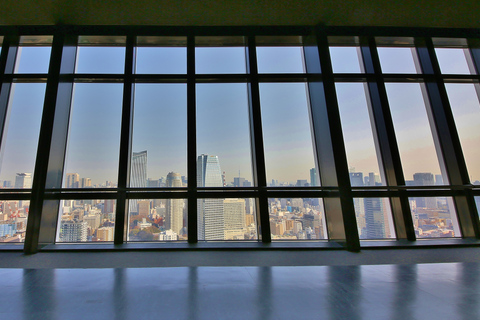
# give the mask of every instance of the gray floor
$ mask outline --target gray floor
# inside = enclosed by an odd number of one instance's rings
[[[168,268],[36,269],[0,269],[0,283],[2,290],[0,297],[0,319],[221,319],[419,319],[480,319],[480,263],[463,263],[339,266],[268,267],[178,267]]]
[[[423,319],[480,319],[480,247],[458,248],[423,248],[394,250],[378,249],[353,253],[343,250],[300,251],[296,250],[248,251],[215,251],[73,252],[43,252],[33,255],[25,255],[20,252],[0,252],[0,319],[239,319]]]

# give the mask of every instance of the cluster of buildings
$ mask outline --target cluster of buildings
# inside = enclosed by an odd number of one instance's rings
[[[58,226],[57,242],[80,242],[103,241],[114,241],[114,227],[116,203],[115,199],[108,199],[106,200],[62,200],[60,211],[60,222]]]

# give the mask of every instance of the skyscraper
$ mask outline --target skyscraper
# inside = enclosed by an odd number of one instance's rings
[[[385,230],[385,222],[383,206],[383,202],[381,198],[364,198],[365,212],[366,234],[366,239],[383,239],[386,237]]]
[[[414,185],[417,186],[422,186],[435,185],[434,181],[434,177],[432,173],[416,173],[413,175],[414,181]],[[436,197],[419,197],[415,198],[416,202],[416,206],[420,208],[428,208],[432,209],[437,207],[436,201]]]
[[[17,173],[15,181],[15,188],[31,188],[32,186],[32,174],[30,173]]]
[[[183,209],[184,199],[168,199],[166,202],[166,213],[165,230],[171,230],[180,236],[183,226]],[[166,187],[182,187],[182,179],[179,173],[170,172],[167,176],[166,181]]]
[[[311,170],[310,168],[310,186],[317,186],[319,185],[317,181],[317,172],[316,168],[312,168]]]
[[[131,165],[130,182],[130,187],[143,188],[147,186],[147,150],[137,152],[133,152]],[[131,213],[133,212],[138,213],[137,208],[137,204],[138,200],[133,199],[129,201],[129,208]]]
[[[79,188],[79,174],[77,173],[67,173],[66,176],[66,188]]]
[[[224,232],[223,199],[200,199],[197,201],[198,223],[198,236],[199,240],[224,240]],[[219,162],[218,156],[202,154],[197,158],[197,187],[223,187],[222,173]]]

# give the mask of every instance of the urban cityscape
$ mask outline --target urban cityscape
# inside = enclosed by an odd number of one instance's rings
[[[198,240],[203,241],[226,240],[257,240],[257,219],[254,199],[244,198],[209,198],[197,200],[198,228]],[[135,199],[129,201],[128,230],[128,241],[176,241],[187,240],[187,203],[185,199]],[[61,200],[60,205],[56,242],[79,242],[113,241],[116,209],[116,199],[99,200]],[[328,238],[322,198],[270,198],[268,202],[269,210],[269,218],[272,240],[320,240]],[[459,237],[458,224],[455,217],[452,197],[418,197],[409,199],[417,238]],[[354,198],[354,203],[360,239],[384,239],[395,238],[394,226],[388,198]],[[0,242],[24,242],[30,201],[1,201]],[[187,186],[188,181],[187,177],[175,172],[170,172],[164,177],[157,179],[147,178],[148,152],[144,150],[132,154],[130,186],[135,188],[154,187],[183,188]],[[239,176],[227,183],[218,155],[200,154],[197,159],[197,187],[252,187],[251,182]],[[92,184],[91,178],[81,176],[77,173],[66,173],[63,187],[72,188],[116,187],[115,183],[107,181],[102,184]],[[350,168],[350,179],[352,187],[382,186],[380,175],[373,173],[365,174]],[[273,179],[269,182],[269,187],[295,186],[295,187],[320,186],[316,168],[311,168],[309,174],[309,179],[300,179],[295,182],[283,182]],[[415,173],[412,180],[406,180],[407,186],[426,186],[443,184],[442,176],[429,173]],[[17,173],[13,185],[11,181],[2,181],[3,188],[32,188],[32,173]],[[476,197],[477,206],[479,206],[480,198]]]

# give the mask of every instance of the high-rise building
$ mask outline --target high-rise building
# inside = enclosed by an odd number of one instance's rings
[[[67,173],[66,176],[66,188],[79,188],[79,179],[80,181],[79,174],[77,173]]]
[[[431,173],[416,173],[413,175],[414,181],[414,185],[417,186],[428,186],[435,185],[434,179],[434,175]],[[421,208],[428,208],[432,209],[437,208],[436,199],[435,197],[417,197],[416,199],[415,197],[416,203],[416,207]]]
[[[76,221],[67,220],[61,222],[59,237],[59,242],[83,242],[87,241],[88,229],[88,225],[86,221],[80,221],[82,222]]]
[[[224,199],[224,217],[225,229],[234,230],[232,229],[239,230],[244,229],[246,225],[245,216],[246,212],[245,211],[245,199]]]
[[[81,188],[90,188],[92,187],[92,183],[90,178],[82,178],[81,181]]]
[[[130,182],[130,186],[136,188],[143,188],[147,186],[147,150],[137,152],[133,152],[131,165]],[[129,201],[129,205],[130,213],[138,213],[137,204],[138,200],[133,199]]]
[[[386,238],[385,230],[385,226],[384,209],[383,202],[381,198],[364,198],[365,212],[366,234],[366,239],[382,239]]]
[[[223,199],[200,199],[197,201],[198,223],[198,240],[224,240],[224,230]],[[202,154],[197,158],[197,187],[223,187],[223,180],[222,173],[219,162],[218,156]]]
[[[32,174],[30,173],[17,173],[16,175],[15,184],[14,188],[31,188],[32,186]]]
[[[317,172],[316,168],[312,168],[311,170],[310,168],[310,186],[317,186],[319,185],[317,181]]]
[[[171,230],[177,234],[181,234],[181,230],[183,227],[183,209],[184,199],[168,199],[166,202],[166,211],[165,230]],[[166,183],[166,187],[181,187],[183,186],[181,175],[178,173],[171,172],[167,174]]]

